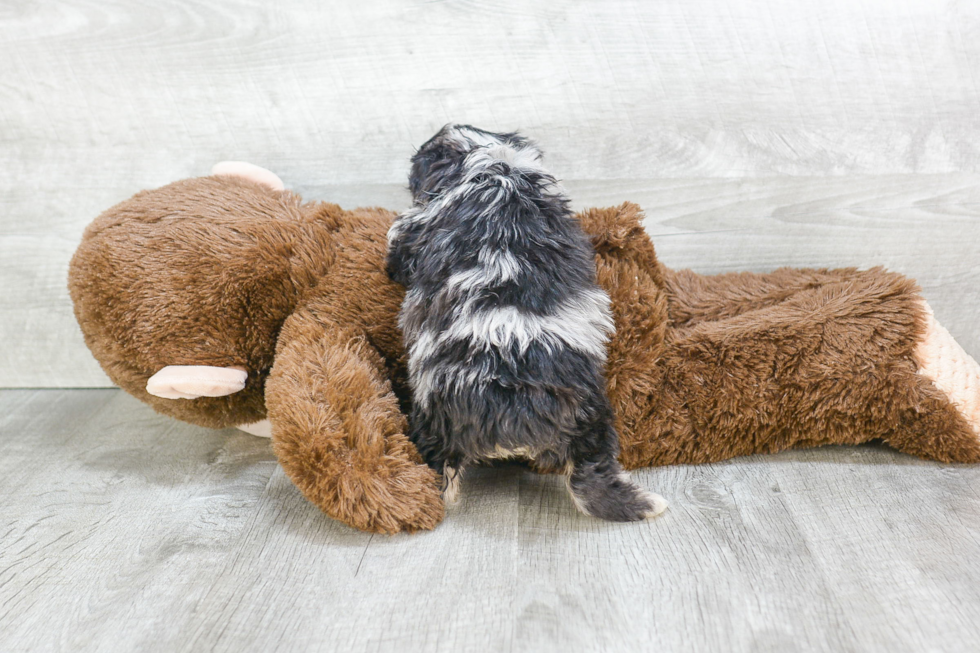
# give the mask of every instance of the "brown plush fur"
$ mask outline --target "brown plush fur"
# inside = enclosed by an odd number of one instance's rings
[[[406,364],[396,320],[404,291],[389,280],[383,268],[387,231],[394,214],[381,209],[343,210],[329,203],[302,204],[298,196],[229,177],[202,177],[143,192],[103,213],[87,230],[71,265],[69,287],[87,344],[114,382],[158,411],[192,423],[219,428],[271,418],[275,451],[286,472],[307,498],[331,516],[367,531],[389,533],[433,528],[443,516],[437,475],[422,463],[405,434]],[[611,297],[618,332],[608,347],[608,391],[616,411],[625,467],[708,462],[746,454],[833,443],[855,444],[878,438],[904,452],[941,461],[980,462],[980,443],[962,416],[933,384],[917,373],[913,351],[925,328],[924,303],[913,281],[883,270],[779,270],[770,274],[736,274],[711,277],[663,268],[640,224],[639,208],[629,203],[613,208],[588,210],[578,217],[596,245],[599,280]],[[145,393],[146,379],[166,365],[243,366],[249,372],[245,390],[225,397],[169,401]]]
[[[903,452],[945,462],[980,462],[980,442],[962,415],[931,382],[918,374],[913,351],[925,328],[924,302],[915,282],[877,267],[868,271],[781,269],[769,274],[743,273],[704,277],[687,270],[672,271],[660,265],[640,223],[639,207],[627,203],[615,209],[589,210],[580,216],[598,251],[599,280],[611,293],[618,332],[609,346],[608,388],[620,422],[622,461],[625,467],[718,461],[735,456],[828,444],[856,444],[880,439]]]

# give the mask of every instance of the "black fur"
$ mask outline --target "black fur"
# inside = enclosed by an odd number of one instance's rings
[[[516,134],[495,134],[464,125],[447,125],[413,156],[410,183],[415,205],[396,220],[389,235],[388,272],[393,279],[409,287],[400,318],[409,354],[410,377],[415,395],[409,433],[426,462],[448,477],[477,462],[495,457],[518,455],[569,473],[569,488],[582,511],[602,518],[623,521],[642,519],[654,511],[653,498],[628,481],[617,462],[618,440],[604,386],[605,341],[612,329],[607,298],[595,283],[594,252],[552,176],[539,167],[540,153],[532,142]]]

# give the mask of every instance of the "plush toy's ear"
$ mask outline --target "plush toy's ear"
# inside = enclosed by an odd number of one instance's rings
[[[281,179],[277,175],[266,169],[246,162],[232,161],[224,161],[216,164],[211,170],[211,174],[215,176],[234,176],[244,178],[277,191],[284,190],[284,185]]]
[[[220,367],[189,365],[171,365],[163,368],[148,379],[145,389],[149,394],[166,399],[195,399],[201,397],[216,397],[225,396],[240,391],[244,388],[248,375],[242,367]]]
[[[243,390],[248,376],[243,367],[188,366],[166,366],[147,380],[146,390],[149,394],[166,399],[196,399],[202,397],[217,397],[229,395]],[[272,438],[272,427],[269,419],[238,425],[238,429],[252,435],[268,438]]]

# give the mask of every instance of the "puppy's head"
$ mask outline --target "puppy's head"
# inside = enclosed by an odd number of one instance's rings
[[[497,149],[501,147],[519,153],[526,159],[536,161],[541,158],[541,152],[532,141],[515,133],[495,133],[460,124],[448,124],[421,146],[413,157],[409,181],[411,193],[416,204],[425,204],[457,183],[466,169],[468,156],[477,149],[486,148]]]

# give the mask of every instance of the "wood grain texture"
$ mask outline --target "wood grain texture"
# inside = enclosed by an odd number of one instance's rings
[[[222,158],[237,157],[275,168],[291,178],[336,183],[402,183],[407,154],[446,121],[467,121],[493,128],[522,128],[537,136],[552,153],[552,165],[565,178],[627,178],[979,171],[980,153],[977,74],[980,69],[980,5],[930,0],[743,3],[709,0],[666,2],[558,0],[544,4],[512,0],[431,3],[384,0],[267,3],[251,0],[204,3],[180,1],[56,0],[44,3],[6,3],[0,15],[0,55],[8,64],[0,129],[10,144],[3,154],[13,189],[38,182],[69,189],[132,180],[141,188],[191,174]]]
[[[56,0],[0,5],[0,367],[0,387],[106,386],[109,382],[83,348],[63,287],[67,261],[85,225],[102,210],[140,190],[206,172],[218,159],[245,159],[269,167],[309,197],[401,208],[408,158],[415,147],[446,121],[466,121],[490,128],[522,128],[542,142],[550,165],[569,185],[579,206],[641,199],[660,230],[657,244],[670,264],[704,269],[770,269],[774,264],[830,265],[884,263],[920,278],[941,318],[972,354],[980,352],[976,323],[977,180],[980,169],[980,2],[927,0],[746,3],[707,0],[672,2],[555,0],[544,4],[513,0],[439,2],[376,0],[326,2]]]
[[[231,431],[208,431],[163,418],[118,390],[9,390],[0,392],[0,635],[4,652],[61,650],[84,651],[650,651],[973,651],[980,634],[980,468],[926,463],[879,447],[828,448],[733,460],[722,464],[643,470],[633,476],[672,502],[662,519],[621,526],[588,519],[576,513],[559,478],[535,475],[517,466],[477,470],[464,481],[464,498],[435,532],[411,536],[369,536],[325,518],[301,497],[275,463],[267,441]]]

